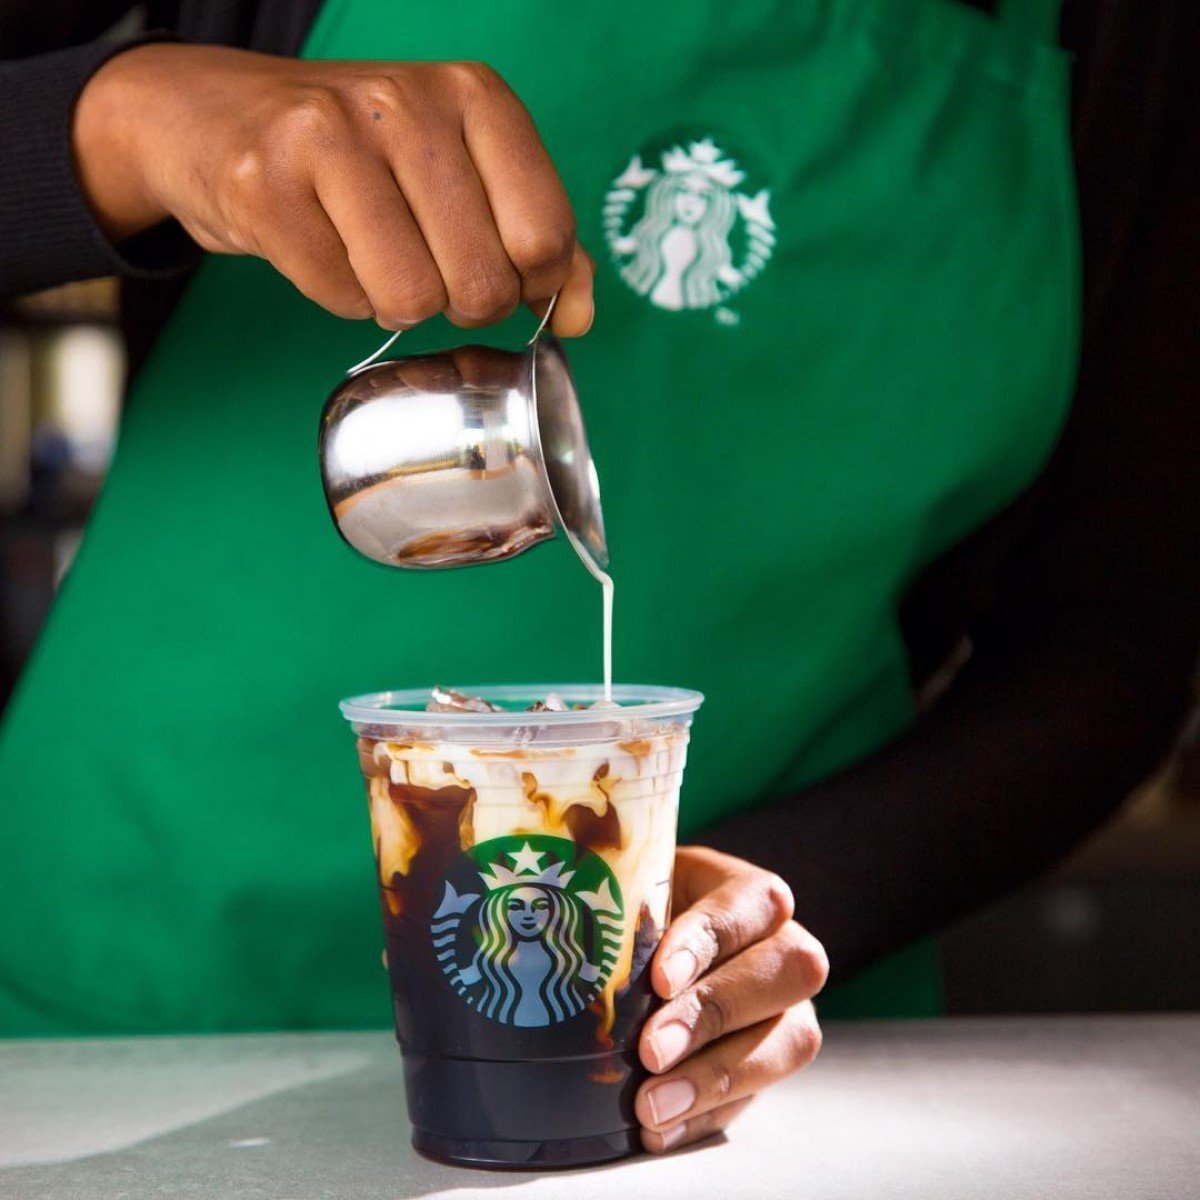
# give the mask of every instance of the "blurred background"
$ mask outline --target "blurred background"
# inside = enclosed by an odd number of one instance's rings
[[[117,296],[115,281],[99,280],[65,286],[0,309],[0,705],[5,704],[78,545],[84,524],[101,486],[113,450],[124,380],[125,354],[115,322]]]
[[[1171,761],[1130,798],[1122,814],[1054,873],[948,930],[942,939],[947,1007],[957,1013],[1200,1009],[1200,957],[1195,926],[1200,909],[1200,719],[1193,719]],[[7,700],[78,547],[90,508],[98,496],[117,435],[126,356],[116,324],[116,286],[104,279],[55,289],[0,309],[0,711]]]

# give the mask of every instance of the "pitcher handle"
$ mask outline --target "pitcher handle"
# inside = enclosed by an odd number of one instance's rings
[[[389,336],[385,342],[369,356],[346,371],[348,377],[373,364],[393,346],[404,330],[397,330]],[[536,344],[546,328],[552,316],[558,297],[559,293],[555,293],[551,299],[545,312],[535,332],[526,345],[531,348]]]

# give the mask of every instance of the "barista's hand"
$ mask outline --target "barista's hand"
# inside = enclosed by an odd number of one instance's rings
[[[822,945],[791,918],[794,904],[789,887],[780,878],[745,861],[703,847],[681,847],[676,855],[673,894],[676,917],[663,937],[652,966],[653,989],[668,1002],[648,1020],[640,1040],[640,1060],[655,1076],[642,1085],[635,1102],[645,1147],[654,1153],[675,1149],[726,1127],[760,1090],[809,1064],[819,1051],[822,1039],[811,998],[824,986],[829,967]]]
[[[344,318],[373,317],[389,330],[410,326],[442,311],[460,327],[479,326],[504,318],[522,301],[539,309],[561,289],[552,329],[565,336],[585,333],[592,316],[592,264],[577,242],[571,204],[525,107],[497,74],[482,64],[302,61],[216,47],[154,44],[132,48],[111,58],[85,86],[76,108],[72,140],[83,188],[104,230],[118,241],[173,216],[205,250],[254,255],[267,259],[308,297]]]

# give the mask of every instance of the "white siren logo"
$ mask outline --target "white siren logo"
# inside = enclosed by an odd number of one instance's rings
[[[432,945],[441,967],[458,995],[485,1017],[517,1027],[549,1026],[575,1016],[600,995],[618,958],[624,926],[623,902],[617,881],[601,857],[567,839],[533,834],[495,838],[473,847],[452,865],[445,880],[443,897],[431,920]]]
[[[642,155],[635,155],[607,193],[603,213],[606,241],[623,280],[636,292],[665,310],[704,309],[723,304],[755,278],[769,261],[775,245],[775,225],[769,210],[770,193],[766,188],[753,194],[739,189],[746,174],[709,138],[664,150],[658,166],[644,165]],[[735,262],[734,240],[740,249]]]

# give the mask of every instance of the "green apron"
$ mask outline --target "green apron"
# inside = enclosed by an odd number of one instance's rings
[[[615,658],[619,679],[695,686],[705,692],[683,791],[683,835],[845,766],[901,732],[913,717],[896,601],[919,570],[1028,486],[1050,452],[1067,409],[1077,350],[1078,260],[1068,138],[1068,64],[1053,42],[1050,0],[1002,3],[999,20],[949,0],[701,0],[609,3],[328,0],[304,50],[309,58],[483,59],[498,69],[530,107],[575,203],[582,237],[598,258],[596,328],[570,348],[601,480],[617,591]],[[131,395],[115,465],[72,572],[0,731],[0,869],[9,901],[0,912],[0,1029],[19,1034],[388,1025],[367,822],[352,743],[334,703],[351,692],[424,684],[598,677],[599,591],[562,541],[486,570],[415,573],[370,566],[340,543],[324,509],[314,452],[318,411],[329,388],[381,338],[375,327],[326,315],[259,260],[211,258],[202,265]],[[938,996],[928,952],[916,950],[849,994],[859,1012],[932,1012]],[[452,344],[462,336],[439,319],[402,338],[404,352]],[[526,313],[481,339],[514,347],[533,327]]]

